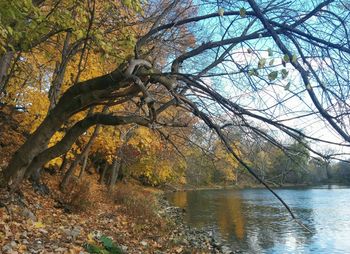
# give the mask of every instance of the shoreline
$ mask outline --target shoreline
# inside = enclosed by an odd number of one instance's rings
[[[198,229],[187,225],[184,219],[186,212],[184,209],[175,206],[171,206],[169,202],[164,195],[159,196],[159,201],[166,217],[170,219],[174,222],[176,226],[169,236],[169,240],[177,242],[186,247],[190,250],[195,251],[190,253],[204,253],[227,254],[231,254],[240,253],[239,251],[233,250],[228,246],[225,243],[219,236],[215,235],[214,231],[210,229]]]

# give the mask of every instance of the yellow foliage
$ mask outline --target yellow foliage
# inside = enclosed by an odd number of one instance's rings
[[[173,150],[168,146],[151,130],[144,127],[140,127],[135,130],[135,132],[133,136],[127,144],[134,146],[140,153],[136,161],[133,162],[127,167],[128,173],[136,177],[141,177],[148,183],[152,185],[157,185],[168,181],[177,176],[176,168],[180,168],[181,161],[176,156]]]
[[[224,176],[225,181],[234,181],[236,177],[235,171],[238,167],[239,163],[234,157],[234,156],[225,149],[221,143],[218,143],[215,148],[215,155],[217,159],[216,158],[215,164],[216,168],[222,172],[225,177]],[[235,152],[239,157],[241,153],[238,147],[239,143],[234,143],[230,146],[232,146]]]

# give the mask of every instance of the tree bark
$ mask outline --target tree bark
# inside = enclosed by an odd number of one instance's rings
[[[5,92],[6,83],[8,79],[8,75],[10,67],[11,67],[11,63],[13,59],[15,54],[13,51],[11,51],[4,53],[0,58],[0,95],[4,92]]]
[[[65,169],[68,163],[67,153],[66,153],[62,156],[63,160],[62,158],[62,163],[59,169],[59,172],[63,172]]]
[[[113,162],[111,169],[111,175],[109,183],[108,190],[111,191],[116,183],[118,177],[119,171],[121,167],[122,162],[120,158],[116,157]]]
[[[104,179],[106,174],[106,172],[108,168],[108,163],[106,162],[101,175],[100,180],[99,179],[100,184],[103,184],[104,183]]]
[[[81,170],[79,174],[79,179],[82,179],[83,176],[87,165],[87,162],[89,155],[88,151],[85,155],[83,162],[83,164]]]
[[[72,32],[68,31],[66,35],[66,36],[63,47],[61,56],[61,60],[60,62],[56,64],[55,72],[54,73],[54,77],[51,84],[49,92],[49,99],[50,103],[49,107],[49,111],[55,107],[59,97],[61,93],[61,89],[66,70],[70,57],[73,57],[69,53],[70,40]]]
[[[90,149],[94,141],[97,136],[100,129],[100,125],[96,125],[96,126],[88,142],[81,153],[76,157],[74,161],[69,168],[64,176],[62,181],[60,185],[61,190],[64,190],[66,187],[72,175],[73,175],[76,168],[79,164],[81,162],[82,158],[87,157]]]

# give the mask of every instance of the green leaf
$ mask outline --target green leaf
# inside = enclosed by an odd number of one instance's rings
[[[126,7],[131,8],[132,6],[132,1],[130,0],[122,0],[122,2]]]
[[[261,58],[260,60],[259,58],[258,67],[260,69],[264,68],[264,67],[266,63],[266,58]]]
[[[96,245],[87,243],[87,244],[84,245],[84,249],[89,253],[94,254],[101,254],[101,250],[102,252],[101,248]]]
[[[272,72],[268,74],[269,81],[274,81],[278,76],[278,71],[272,71]]]
[[[241,17],[245,17],[246,15],[246,9],[242,7],[242,9],[241,7],[239,12]]]
[[[273,53],[271,48],[268,48],[267,52],[268,50],[268,55],[269,57],[273,56]]]
[[[105,248],[105,249],[109,251],[108,253],[113,254],[122,254],[122,250],[114,243],[113,242],[109,237],[103,235],[103,236],[100,237],[100,240]]]
[[[291,83],[292,82],[288,82],[286,86],[284,88],[285,90],[289,90]]]
[[[272,66],[274,63],[274,59],[271,59],[269,62],[269,66]]]
[[[221,16],[225,15],[224,14],[224,9],[223,8],[219,8],[218,10],[218,14]]]
[[[294,54],[293,53],[292,59],[292,63],[296,63],[297,59],[297,56]]]
[[[258,76],[258,73],[256,69],[252,69],[248,71],[248,75],[251,76]]]
[[[283,57],[283,59],[287,64],[290,60],[290,59],[288,55],[286,53]]]
[[[282,79],[284,79],[288,76],[289,72],[285,69],[282,69],[281,71]]]
[[[105,248],[109,248],[114,247],[113,241],[109,238],[108,237],[103,235],[104,236],[101,236],[100,240],[103,244]]]
[[[12,35],[13,35],[13,29],[9,26],[6,27],[6,28],[9,34]]]

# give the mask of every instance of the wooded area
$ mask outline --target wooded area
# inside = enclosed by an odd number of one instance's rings
[[[63,193],[71,186],[96,175],[96,184],[106,185],[111,191],[117,182],[135,180],[147,186],[167,187],[171,186],[254,185],[263,183],[272,186],[281,186],[287,184],[314,184],[334,182],[350,183],[348,159],[350,143],[349,123],[350,38],[348,32],[350,25],[350,3],[342,0],[312,1],[248,1],[124,0],[120,1],[102,0],[14,0],[0,2],[0,184],[11,190],[20,190],[28,178],[42,193],[47,191],[41,177],[52,178]]]

